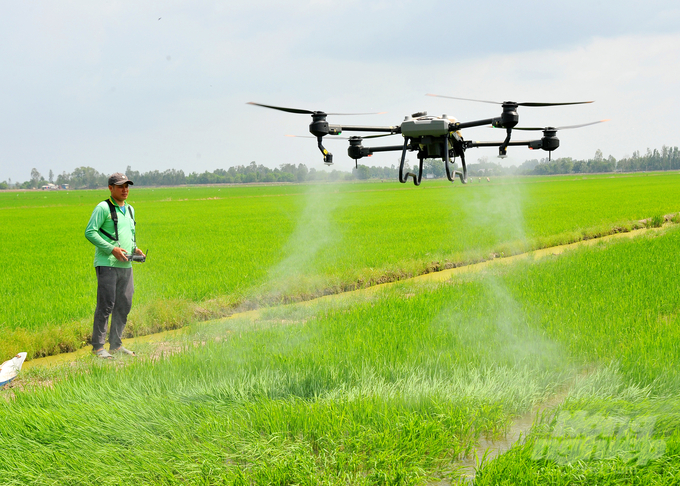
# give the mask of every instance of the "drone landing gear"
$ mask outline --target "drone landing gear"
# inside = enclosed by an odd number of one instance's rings
[[[419,170],[418,175],[412,172],[406,172],[404,175],[404,171],[406,152],[409,146],[409,138],[405,137],[399,171],[399,181],[402,183],[406,183],[409,177],[413,178],[414,185],[419,186],[422,180],[422,176],[424,160],[421,153],[419,155]]]
[[[410,172],[404,172],[406,152],[409,148],[412,150],[417,150],[410,145],[411,139],[405,137],[399,169],[399,182],[406,183],[409,177],[413,179],[414,185],[419,186],[422,180],[424,161],[428,154],[422,150],[418,151],[419,166],[418,173]],[[444,161],[447,177],[449,181],[454,182],[457,175],[460,179],[461,183],[467,184],[467,171],[465,157],[463,147],[458,151],[461,159],[462,170],[454,170],[451,165],[450,156],[449,140],[445,138],[442,147],[444,152],[439,154]]]
[[[445,152],[444,159],[446,172],[448,180],[455,183],[455,177],[458,176],[463,184],[467,184],[467,174],[466,163],[465,159],[464,150],[460,150],[460,154],[462,169],[462,171],[455,170],[451,170],[449,153],[448,142],[448,138],[445,142]]]

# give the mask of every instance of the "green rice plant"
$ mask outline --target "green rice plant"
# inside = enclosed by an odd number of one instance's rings
[[[139,245],[150,250],[149,262],[135,267],[136,295],[128,331],[139,333],[174,327],[189,320],[226,315],[240,306],[257,306],[301,300],[405,278],[456,265],[574,241],[628,229],[651,215],[676,211],[680,201],[677,177],[662,175],[653,177],[525,178],[499,179],[492,184],[459,186],[437,181],[418,188],[392,183],[318,185],[191,187],[132,190],[130,200],[137,212]],[[107,195],[105,191],[0,192],[0,223],[4,250],[0,261],[5,271],[0,293],[0,331],[39,336],[43,329],[60,329],[64,339],[0,341],[0,355],[13,355],[18,345],[37,356],[78,346],[89,327],[95,300],[95,277],[91,265],[93,248],[83,237],[84,226],[95,204]]]
[[[677,319],[680,299],[674,277],[677,267],[673,250],[679,246],[680,230],[672,227],[654,235],[572,251],[558,257],[489,268],[486,272],[437,285],[404,282],[364,298],[358,297],[264,310],[258,319],[234,319],[194,325],[175,345],[185,349],[158,360],[128,360],[117,366],[88,357],[77,370],[49,386],[15,392],[12,399],[0,400],[0,447],[13,453],[0,455],[0,483],[7,484],[45,483],[158,484],[415,484],[459,478],[457,457],[470,453],[479,436],[502,437],[512,420],[570,386],[573,392],[560,410],[569,415],[551,414],[521,443],[478,471],[475,484],[670,484],[680,468],[679,445]],[[663,440],[664,452],[643,463],[631,462],[614,447],[602,461],[583,449],[575,462],[559,463],[545,449],[581,436],[556,429],[577,417],[588,423],[614,424],[623,434],[598,432],[596,444],[632,445],[645,426],[644,417],[655,417],[651,440]]]

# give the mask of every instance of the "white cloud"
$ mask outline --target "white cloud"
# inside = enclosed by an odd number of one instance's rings
[[[678,96],[680,40],[678,7],[670,1],[599,3],[579,1],[547,8],[543,2],[487,2],[475,4],[439,1],[361,2],[281,2],[258,0],[250,2],[221,3],[177,1],[172,3],[109,2],[105,5],[85,1],[9,3],[0,22],[0,61],[5,68],[0,83],[0,179],[28,180],[31,168],[59,173],[87,164],[105,172],[130,165],[141,171],[172,168],[201,171],[256,161],[270,166],[301,162],[321,168],[321,156],[313,140],[285,139],[285,133],[305,134],[309,117],[269,111],[244,104],[248,101],[331,111],[389,111],[385,116],[341,118],[342,123],[393,125],[415,110],[452,114],[462,121],[497,116],[501,111],[490,105],[424,97],[427,92],[490,100],[541,101],[597,100],[593,105],[539,109],[520,108],[521,125],[568,125],[611,117],[610,123],[559,133],[563,144],[555,155],[588,158],[598,149],[619,158],[649,146],[680,145],[674,126]],[[352,167],[344,143],[329,143],[339,169]],[[466,138],[491,139],[499,136],[489,129],[466,130]],[[390,166],[398,155],[383,153],[365,162]],[[519,161],[546,155],[518,148],[510,155]],[[468,157],[494,156],[493,150],[480,150]]]

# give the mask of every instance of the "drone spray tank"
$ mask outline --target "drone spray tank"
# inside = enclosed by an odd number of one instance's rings
[[[419,112],[406,117],[401,125],[401,132],[404,138],[404,143],[399,170],[399,181],[404,183],[411,177],[415,185],[419,185],[422,179],[424,160],[428,158],[438,158],[444,161],[448,179],[453,182],[458,175],[462,183],[467,183],[466,167],[463,148],[457,146],[462,139],[457,129],[453,128],[458,124],[457,120],[445,114],[440,117],[428,116],[426,112]],[[419,162],[418,173],[410,172],[404,172],[406,150],[417,150]],[[461,156],[462,171],[452,170],[450,160],[457,155]]]

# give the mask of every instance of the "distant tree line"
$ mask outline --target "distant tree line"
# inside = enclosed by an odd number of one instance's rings
[[[597,150],[593,158],[585,160],[576,160],[569,157],[549,160],[548,158],[528,160],[518,166],[505,167],[489,161],[488,157],[481,157],[476,163],[468,164],[468,174],[472,176],[528,175],[546,175],[592,173],[625,172],[680,170],[680,148],[663,146],[661,150],[648,148],[646,154],[642,155],[636,150],[632,156],[617,160],[612,156],[605,158],[601,150]]]
[[[272,169],[252,162],[246,166],[241,165],[227,169],[217,169],[212,172],[206,171],[200,174],[195,172],[186,174],[181,170],[170,169],[163,171],[156,170],[143,173],[133,170],[129,165],[124,173],[138,186],[160,186],[194,184],[240,183],[265,182],[299,182],[315,180],[342,180],[354,178],[352,173],[334,170],[330,172],[309,169],[303,164],[283,164],[278,168]],[[51,170],[47,179],[34,168],[31,172],[31,179],[24,182],[18,182],[6,181],[0,182],[0,189],[36,189],[51,183],[61,187],[67,185],[72,189],[92,189],[107,186],[109,174],[101,173],[91,167],[79,167],[69,174],[64,172],[55,178]]]
[[[605,158],[600,150],[596,150],[594,158],[586,160],[575,160],[571,158],[558,158],[550,161],[546,159],[538,160],[529,160],[525,162],[516,169],[515,173],[521,175],[540,175],[584,173],[629,172],[675,170],[680,170],[680,148],[663,146],[661,150],[655,149],[647,149],[647,153],[642,155],[636,150],[632,156],[617,160],[612,156]]]
[[[305,164],[282,164],[274,169],[253,163],[201,173],[193,172],[186,174],[181,170],[169,169],[161,172],[157,170],[142,173],[127,166],[126,174],[137,186],[166,186],[192,184],[253,183],[359,180],[380,179],[396,179],[398,175],[398,166],[376,167],[359,165],[350,172],[308,169]],[[592,158],[587,160],[575,160],[571,158],[541,159],[527,160],[519,166],[504,167],[489,161],[487,157],[481,157],[477,162],[468,164],[468,174],[472,176],[537,175],[649,171],[680,170],[680,148],[663,146],[661,150],[649,148],[643,156],[637,150],[632,156],[617,160],[612,156],[605,158],[599,149]],[[20,182],[0,181],[0,189],[34,189],[50,184],[76,189],[105,187],[109,176],[89,167],[79,167],[69,174],[64,172],[55,178],[51,169],[47,179],[34,168],[28,181]],[[446,177],[444,162],[436,159],[425,159],[423,173],[425,177],[438,178]],[[411,169],[407,160],[406,167]]]
[[[127,167],[126,174],[135,184],[153,186],[192,184],[243,183],[299,182],[319,180],[339,180],[344,179],[352,174],[335,170],[331,172],[319,171],[313,168],[309,170],[305,164],[283,164],[274,169],[264,166],[253,161],[248,165],[240,165],[226,169],[217,169],[211,172],[207,171],[200,173],[194,172],[186,174],[181,170],[152,171],[144,173],[132,170],[131,166]]]

